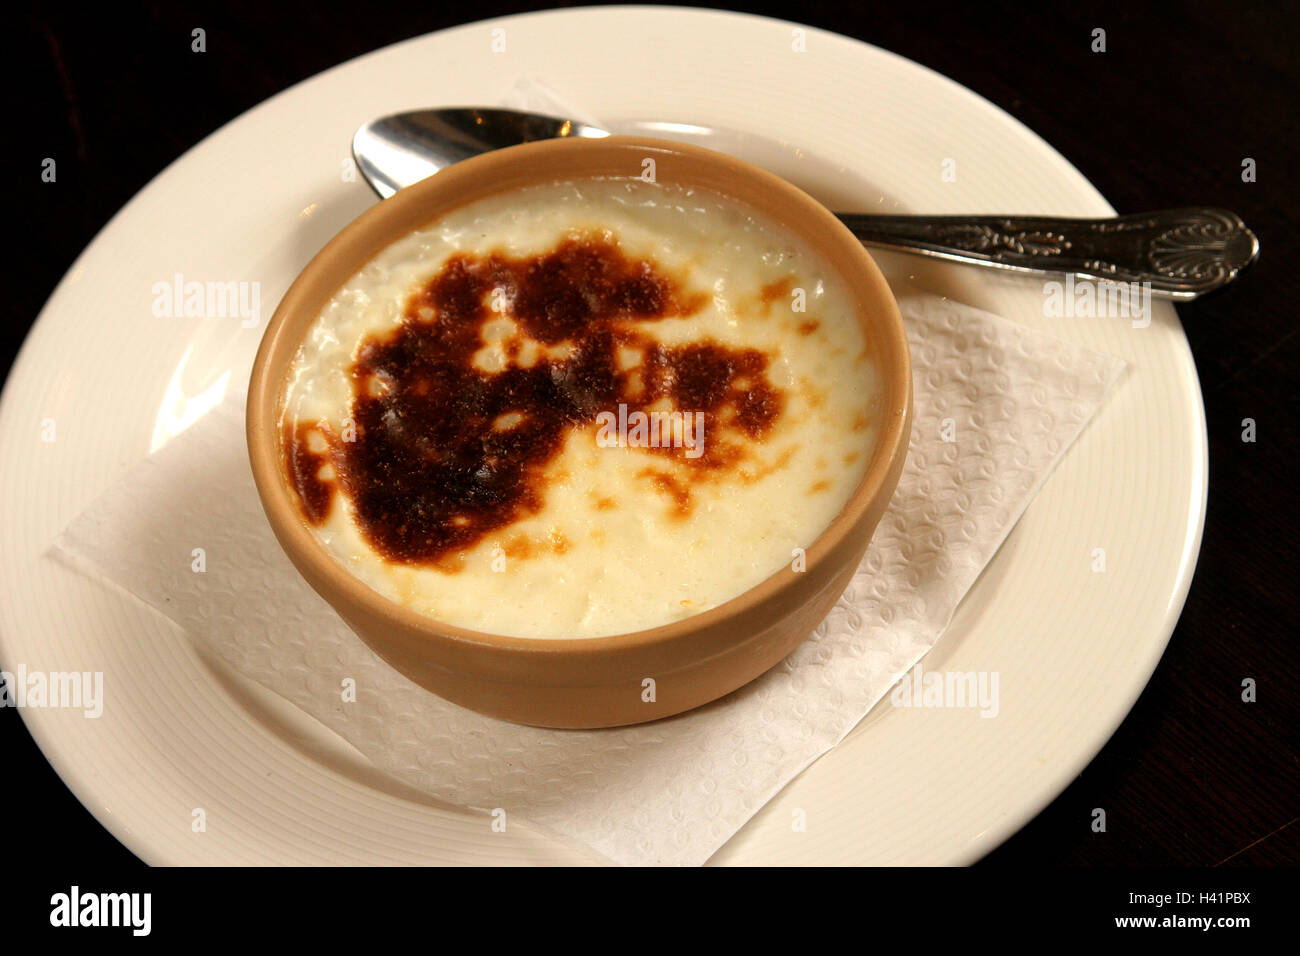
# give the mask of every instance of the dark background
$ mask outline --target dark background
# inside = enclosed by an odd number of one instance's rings
[[[1297,515],[1294,493],[1297,345],[1293,298],[1297,123],[1297,7],[1206,2],[1183,6],[903,3],[834,5],[804,1],[743,8],[848,34],[911,58],[953,78],[1017,117],[1062,152],[1122,213],[1199,203],[1238,211],[1262,239],[1262,261],[1226,293],[1178,308],[1196,357],[1208,415],[1211,484],[1204,542],[1186,607],[1168,650],[1136,707],[1100,755],[1050,807],[985,861],[986,865],[1271,865],[1300,861],[1297,658],[1294,652]],[[0,328],[0,365],[6,372],[32,322],[66,269],[109,218],[171,161],[229,120],[290,85],[352,57],[403,39],[464,22],[557,4],[395,4],[373,0],[360,5],[126,4],[110,12],[32,8],[7,23],[11,131],[4,156],[9,210],[24,239],[7,250],[6,320]],[[78,804],[45,762],[13,709],[0,709],[0,750],[9,771],[1,800],[10,861],[52,856],[96,867],[139,863]],[[40,161],[58,158],[58,189],[40,183]],[[209,53],[190,54],[190,29],[206,28]],[[1108,834],[1092,834],[1089,825],[1093,807],[1107,809]],[[1242,704],[1239,683],[1247,676],[1258,681],[1258,702]],[[1257,443],[1241,442],[1242,418],[1258,422]],[[1094,27],[1107,30],[1107,52],[1089,51]],[[1257,183],[1242,183],[1243,158],[1257,161]]]

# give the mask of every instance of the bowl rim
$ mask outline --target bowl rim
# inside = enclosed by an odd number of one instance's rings
[[[612,136],[595,139],[550,139],[503,148],[458,162],[372,206],[338,232],[296,276],[265,328],[250,375],[245,420],[249,458],[262,507],[282,548],[310,584],[332,606],[336,600],[321,591],[320,581],[384,624],[462,649],[548,655],[601,655],[662,646],[746,614],[785,591],[845,544],[860,520],[883,493],[892,495],[899,458],[906,455],[912,415],[912,368],[906,332],[893,292],[870,254],[837,217],[813,197],[781,177],[741,159],[697,146],[640,136]],[[286,372],[307,327],[319,314],[319,305],[304,318],[305,304],[325,302],[382,249],[418,228],[419,224],[385,232],[385,226],[419,204],[429,207],[424,226],[455,208],[510,189],[587,176],[558,173],[519,181],[509,176],[512,165],[580,150],[682,158],[714,167],[729,178],[740,177],[797,206],[805,221],[797,226],[782,222],[824,255],[831,241],[857,265],[858,275],[844,275],[862,318],[867,309],[858,293],[865,287],[873,300],[871,317],[884,348],[876,350],[882,379],[881,426],[872,460],[840,511],[805,550],[805,572],[794,572],[788,564],[747,590],[707,610],[655,627],[595,637],[521,637],[474,630],[447,623],[395,602],[351,573],[317,538],[299,512],[282,472],[280,421]],[[769,219],[779,219],[759,204],[729,196],[718,188],[697,186],[756,209]],[[322,292],[320,277],[336,270],[340,278]],[[339,271],[339,260],[352,265]],[[822,242],[808,233],[824,234]]]

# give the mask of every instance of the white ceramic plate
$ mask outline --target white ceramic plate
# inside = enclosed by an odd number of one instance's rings
[[[138,460],[243,381],[260,333],[229,319],[158,319],[151,313],[152,284],[172,279],[260,282],[263,323],[296,272],[335,232],[374,201],[364,183],[343,181],[351,134],[361,122],[386,112],[438,104],[496,104],[520,75],[532,75],[619,129],[695,139],[766,165],[838,209],[1107,215],[1111,207],[1060,155],[1009,116],[943,77],[879,49],[808,28],[799,53],[794,23],[671,7],[564,10],[479,23],[412,40],[352,61],[278,95],[220,130],[164,171],[104,229],[57,288],[20,356],[0,406],[0,661],[37,670],[104,670],[105,714],[95,721],[68,710],[24,710],[24,720],[56,770],[100,821],[145,861],[156,864],[574,862],[581,856],[521,827],[493,835],[480,817],[441,806],[375,772],[345,742],[258,687],[207,661],[157,614],[41,556],[61,528]],[[1128,360],[1132,367],[972,590],[925,669],[999,672],[1000,715],[982,720],[974,710],[875,709],[849,738],[800,776],[713,858],[722,863],[962,863],[975,860],[1032,818],[1089,762],[1124,717],[1150,677],[1182,608],[1201,538],[1207,479],[1205,424],[1195,367],[1172,307],[1158,306],[1149,329],[1118,319],[1047,318],[1041,284],[905,256],[879,256],[894,283],[936,290]],[[713,133],[649,126],[656,120],[707,127]],[[807,813],[807,832],[791,832],[794,807]],[[1095,548],[1105,549],[1106,571],[1092,571]],[[206,813],[206,832],[190,827],[196,807]],[[940,177],[946,159],[955,161],[956,182]],[[55,421],[55,441],[42,441],[45,420]]]

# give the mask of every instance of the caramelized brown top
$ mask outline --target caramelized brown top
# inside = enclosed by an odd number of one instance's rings
[[[707,340],[666,347],[638,329],[644,323],[696,313],[707,300],[646,261],[630,261],[614,241],[595,235],[568,238],[543,255],[519,259],[459,254],[409,300],[402,323],[391,334],[363,341],[352,369],[354,435],[318,430],[328,451],[313,453],[308,439],[312,424],[293,423],[285,431],[287,469],[306,519],[319,525],[327,516],[337,483],[352,500],[360,529],[371,546],[391,561],[431,564],[544,507],[545,466],[557,455],[571,431],[592,427],[599,413],[659,409],[704,413],[703,454],[691,458],[684,447],[649,448],[672,473],[653,470],[652,481],[671,495],[679,514],[689,512],[689,482],[723,474],[743,456],[743,443],[726,438],[762,441],[781,412],[785,396],[767,380],[768,356],[758,350],[733,348]],[[474,357],[485,346],[484,327],[506,317],[518,327],[501,345],[509,361],[498,371],[484,371]]]

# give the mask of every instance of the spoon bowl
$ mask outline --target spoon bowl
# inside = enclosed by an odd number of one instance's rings
[[[353,156],[362,174],[380,197],[386,199],[401,189],[420,181],[457,162],[494,150],[523,143],[558,138],[603,138],[610,135],[608,131],[566,119],[506,109],[469,107],[422,110],[389,115],[366,123],[357,130],[352,143]]]

